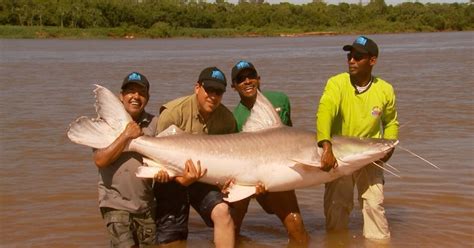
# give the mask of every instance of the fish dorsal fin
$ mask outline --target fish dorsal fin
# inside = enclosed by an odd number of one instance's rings
[[[168,136],[177,135],[185,133],[185,132],[175,125],[173,124],[158,134],[156,137],[163,137]]]
[[[250,115],[244,125],[242,129],[243,132],[253,132],[261,130],[270,128],[279,127],[283,125],[278,114],[275,110],[273,106],[267,98],[258,90],[257,95],[256,101],[254,105],[251,110]]]

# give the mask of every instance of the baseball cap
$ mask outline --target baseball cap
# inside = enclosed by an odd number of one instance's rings
[[[236,83],[237,76],[238,76],[241,71],[248,69],[253,70],[257,75],[257,72],[253,64],[250,62],[243,60],[242,60],[237,63],[236,63],[232,69],[232,74],[231,72],[232,78],[232,82],[235,83]]]
[[[222,90],[224,93],[227,85],[226,80],[224,73],[221,70],[216,67],[207,67],[200,73],[198,81],[202,84],[204,88],[212,88],[220,90]]]
[[[356,50],[358,52],[378,57],[378,47],[376,43],[372,40],[364,36],[359,36],[353,43],[352,45],[345,45],[343,48],[344,51],[352,51],[352,49]]]
[[[130,83],[135,83],[140,85],[146,88],[148,92],[149,88],[149,82],[145,76],[140,73],[136,72],[133,72],[129,74],[124,78],[121,89],[123,90],[126,85]]]

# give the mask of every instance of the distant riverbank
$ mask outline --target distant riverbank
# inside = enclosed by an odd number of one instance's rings
[[[278,36],[285,37],[295,37],[321,35],[335,35],[345,33],[340,31],[310,31],[290,29],[277,30],[261,29],[246,30],[242,29],[218,28],[214,29],[194,28],[179,28],[159,27],[145,28],[135,27],[97,28],[67,28],[44,26],[20,26],[0,25],[0,38],[17,39],[109,39],[143,39],[166,38],[204,38],[227,37],[274,37]]]
[[[137,27],[96,28],[67,28],[44,26],[20,26],[0,25],[0,38],[13,39],[145,39],[168,38],[197,38],[240,37],[298,37],[307,36],[336,35],[358,33],[370,34],[377,33],[405,33],[420,32],[419,30],[388,30],[384,32],[371,30],[347,30],[343,29],[337,30],[311,31],[295,29],[279,29],[273,30],[261,28],[251,29],[214,29],[192,28],[181,28],[153,27],[148,29]],[[426,29],[421,32],[432,32],[435,30]]]

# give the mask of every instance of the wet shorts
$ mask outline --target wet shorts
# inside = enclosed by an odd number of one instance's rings
[[[288,213],[299,213],[300,211],[298,206],[297,201],[296,195],[294,190],[290,190],[292,191],[270,192],[257,196],[256,199],[261,207],[263,208],[265,212],[269,214]]]
[[[267,214],[274,214],[278,216],[285,216],[290,213],[300,213],[295,192],[294,189],[290,191],[272,192],[268,192],[264,194],[259,195],[255,197],[257,201]],[[239,201],[231,203],[231,205],[234,217],[239,218],[243,218],[247,212],[251,197],[249,197]]]
[[[156,244],[164,244],[180,240],[186,240],[188,235],[189,200],[187,187],[182,186],[174,181],[167,183],[155,183],[154,190],[155,198],[157,202],[156,219]]]
[[[219,204],[224,202],[223,198],[224,196],[221,192],[219,188],[216,186],[199,182],[196,182],[188,187],[190,203],[193,208],[197,211],[208,227],[213,227],[213,222],[211,218],[211,213],[215,206]]]
[[[153,245],[155,241],[156,226],[150,210],[141,214],[128,213],[128,211],[112,209],[113,208],[100,208],[104,220],[111,240],[110,243],[112,247],[130,247],[134,245]]]
[[[197,211],[208,227],[213,227],[213,223],[211,217],[211,213],[216,205],[223,202],[223,196],[218,187],[203,183],[197,182],[187,187],[182,186],[174,181],[162,184],[159,183],[155,184],[154,191],[157,202],[157,214],[156,223],[157,227],[156,236],[156,240],[157,244],[163,244],[175,241],[187,239],[188,231],[188,226],[189,210],[190,204]]]

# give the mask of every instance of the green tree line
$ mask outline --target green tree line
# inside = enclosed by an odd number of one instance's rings
[[[377,33],[384,32],[406,32],[421,31],[472,30],[474,26],[474,7],[472,3],[426,4],[415,2],[407,2],[396,5],[388,5],[382,0],[372,0],[366,5],[341,3],[337,5],[327,4],[323,1],[317,0],[309,4],[297,5],[288,3],[272,4],[266,3],[262,0],[239,0],[238,5],[221,0],[211,3],[200,0],[0,0],[0,25],[8,25],[30,27],[51,27],[84,29],[105,28],[120,29],[126,32],[147,33],[146,36],[157,37],[167,37],[176,35],[178,30],[195,29],[204,30],[208,29],[223,30],[230,33],[234,32],[259,34],[285,32],[316,32],[320,31],[341,32],[356,32],[360,31]]]

